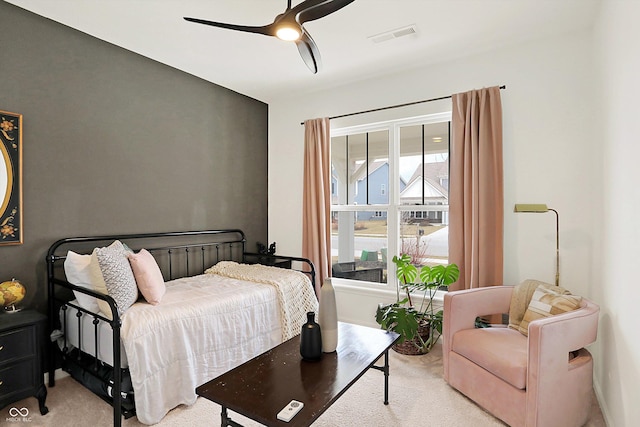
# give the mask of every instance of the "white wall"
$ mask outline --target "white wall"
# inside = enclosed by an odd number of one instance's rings
[[[601,226],[603,238],[602,277],[606,286],[596,289],[596,299],[600,305],[599,344],[595,354],[597,391],[609,426],[640,426],[640,342],[637,337],[640,324],[637,314],[640,297],[637,265],[640,253],[640,171],[638,164],[640,145],[636,127],[638,122],[640,91],[640,50],[637,43],[640,38],[640,27],[636,24],[640,18],[640,2],[628,0],[606,0],[603,6],[596,32],[598,59],[602,73],[599,77],[601,110],[598,119],[603,124],[599,137],[603,150],[603,208]]]

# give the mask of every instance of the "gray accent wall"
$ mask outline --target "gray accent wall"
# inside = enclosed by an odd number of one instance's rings
[[[59,238],[77,236],[231,228],[240,228],[247,234],[247,249],[254,250],[256,241],[267,243],[267,205],[268,105],[128,51],[4,2],[0,2],[0,110],[23,114],[23,245],[0,246],[0,282],[16,277],[27,287],[27,296],[22,305],[45,312],[47,295],[45,257],[48,247]]]

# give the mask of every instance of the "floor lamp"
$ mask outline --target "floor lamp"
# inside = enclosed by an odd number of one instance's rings
[[[555,285],[559,287],[559,217],[558,212],[554,209],[548,208],[546,204],[515,204],[514,212],[519,213],[545,213],[551,211],[555,213],[556,219],[556,266]]]

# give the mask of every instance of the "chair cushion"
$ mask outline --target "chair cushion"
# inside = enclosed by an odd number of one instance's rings
[[[455,334],[452,341],[451,350],[478,365],[516,388],[524,390],[526,386],[527,372],[527,338],[514,329],[502,327],[493,327],[489,328],[482,328],[461,330]]]
[[[519,331],[526,336],[528,335],[528,327],[530,322],[542,318],[575,310],[580,307],[582,297],[570,294],[570,292],[561,287],[543,284],[537,287],[532,296],[530,302],[519,327]]]

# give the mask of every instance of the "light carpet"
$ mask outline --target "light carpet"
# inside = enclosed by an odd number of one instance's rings
[[[313,425],[317,427],[360,426],[384,426],[485,427],[506,425],[483,410],[463,395],[447,385],[442,376],[443,369],[441,344],[437,344],[430,354],[419,356],[406,356],[390,351],[390,372],[389,405],[383,405],[384,376],[380,371],[370,370],[337,400]],[[50,411],[46,416],[40,416],[36,398],[29,398],[0,409],[0,425],[27,427],[56,426],[104,427],[113,426],[112,407],[69,377],[56,381],[56,386],[48,389],[47,405]],[[220,406],[200,397],[193,406],[180,406],[169,412],[157,426],[166,427],[216,426],[220,424]],[[594,394],[591,415],[586,427],[606,427]],[[8,420],[11,407],[29,409],[28,420],[13,421]],[[230,418],[246,427],[252,427],[261,425],[231,411]],[[123,421],[124,427],[139,427],[144,426],[134,417]],[[282,408],[274,408],[275,413]]]

